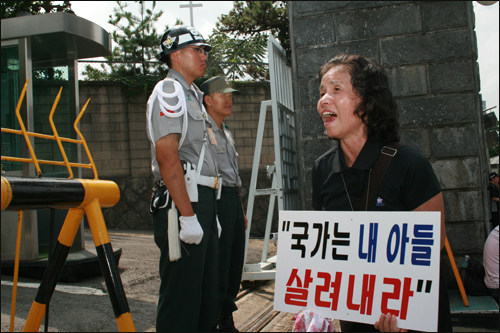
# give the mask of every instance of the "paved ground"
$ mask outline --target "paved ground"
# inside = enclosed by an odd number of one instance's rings
[[[152,231],[109,230],[113,248],[122,248],[122,254],[119,265],[121,277],[137,331],[155,331],[155,320],[157,297],[160,281],[158,271],[159,250],[154,243]],[[117,331],[117,328],[110,301],[106,293],[106,287],[102,277],[96,277],[73,283],[59,283],[50,303],[49,331]],[[293,322],[290,318],[292,314],[273,311],[274,281],[269,281],[259,285],[254,291],[242,291],[237,302],[239,309],[235,314],[235,325],[242,331],[265,331],[284,332],[292,330]],[[20,282],[24,283],[18,289],[15,323],[15,331],[21,331],[23,327],[36,293],[39,281],[20,277]],[[2,275],[1,298],[1,331],[9,331],[12,293],[12,286],[8,285],[12,277]],[[247,259],[248,263],[256,263],[260,261],[263,240],[251,239]],[[498,328],[494,329],[477,326],[476,323],[482,320],[480,316],[466,325],[453,327],[455,331],[498,332]],[[95,248],[89,231],[85,233],[87,251]],[[269,247],[269,256],[275,255],[276,247],[271,243]],[[336,331],[340,330],[338,321],[334,321]],[[43,331],[43,324],[39,330]]]
[[[152,232],[109,231],[112,246],[122,248],[122,254],[119,264],[121,277],[135,323],[137,331],[154,331],[154,321],[156,310],[157,295],[159,286],[158,265],[159,251],[153,241]],[[117,327],[109,298],[106,293],[106,286],[102,277],[96,277],[75,283],[60,283],[65,286],[93,288],[88,291],[102,291],[103,295],[95,294],[78,294],[55,291],[51,300],[49,317],[50,331],[117,331]],[[26,318],[37,290],[32,288],[19,288],[17,301],[15,331],[22,330]],[[10,319],[10,303],[12,287],[2,285],[2,331],[8,330]],[[86,249],[91,251],[94,247],[90,233],[86,230]],[[40,282],[23,278],[19,281],[35,283]],[[2,275],[2,281],[13,278]]]
[[[113,248],[122,248],[122,253],[119,265],[121,277],[131,312],[137,331],[155,331],[155,319],[160,281],[158,270],[158,265],[160,253],[154,242],[152,231],[109,230],[110,237]],[[59,283],[50,303],[49,322],[49,331],[117,331],[112,308],[108,297],[105,283],[102,277],[96,277],[73,283]],[[23,278],[19,278],[20,284],[18,288],[16,306],[15,330],[21,332],[36,294],[39,281]],[[2,275],[1,300],[1,319],[2,331],[9,331],[12,293],[11,276]],[[254,314],[256,308],[261,309],[261,303],[254,301],[262,296],[247,296],[238,301],[241,309],[240,315],[235,316],[236,324],[251,324],[249,320]],[[250,239],[247,262],[256,263],[260,261],[263,241],[259,239]],[[87,250],[93,250],[94,246],[90,232],[87,230],[85,236]],[[269,286],[263,287],[262,292],[267,293],[267,297],[272,299],[273,283]],[[292,321],[286,318],[285,324],[280,326],[284,331],[291,330]],[[276,246],[269,244],[269,256],[276,255]]]

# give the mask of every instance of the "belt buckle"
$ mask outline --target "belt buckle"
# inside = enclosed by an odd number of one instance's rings
[[[213,188],[216,189],[218,189],[218,181],[219,181],[218,177],[214,177],[214,184]]]

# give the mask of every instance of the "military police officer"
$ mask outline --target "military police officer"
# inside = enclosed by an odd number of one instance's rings
[[[219,281],[219,241],[220,229],[216,217],[216,201],[219,183],[215,146],[208,137],[209,122],[202,103],[202,93],[192,81],[203,76],[206,66],[205,62],[211,49],[197,30],[188,26],[175,26],[165,32],[161,40],[160,60],[168,64],[169,70],[167,78],[159,82],[148,100],[147,119],[147,128],[152,150],[152,167],[156,185],[150,208],[153,215],[154,239],[161,252],[159,269],[161,280],[156,325],[156,331],[208,332],[216,330],[219,299],[218,291]]]
[[[227,125],[223,124],[224,119],[231,115],[232,99],[232,93],[240,93],[236,90],[231,88],[223,75],[209,79],[199,87],[204,93],[204,100],[212,130],[208,134],[217,151],[217,159],[219,172],[222,178],[222,194],[217,206],[218,218],[222,228],[219,245],[220,249],[220,283],[221,313],[219,318],[218,331],[229,331],[237,332],[233,322],[232,312],[236,311],[237,307],[234,301],[238,293],[241,280],[244,257],[246,220],[238,190],[242,184],[239,175],[237,160],[238,155],[235,149],[233,137]]]

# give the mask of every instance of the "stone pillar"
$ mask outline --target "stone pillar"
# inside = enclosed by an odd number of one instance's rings
[[[486,192],[488,165],[486,159],[486,149],[480,106],[479,81],[473,7],[471,2],[357,1],[352,2],[290,1],[289,6],[290,34],[292,52],[295,104],[299,116],[298,143],[302,158],[300,162],[304,209],[311,209],[311,170],[315,159],[333,145],[323,133],[324,129],[316,108],[319,95],[318,71],[322,64],[340,53],[360,54],[378,62],[386,68],[389,77],[391,89],[397,100],[402,128],[401,134],[402,142],[418,149],[429,159],[442,186],[445,203],[446,231],[457,262],[466,254],[482,258],[483,245],[487,231],[487,196]]]

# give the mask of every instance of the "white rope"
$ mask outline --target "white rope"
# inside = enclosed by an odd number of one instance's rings
[[[153,134],[153,129],[152,120],[154,101],[158,99],[160,110],[164,116],[167,116],[171,118],[184,117],[181,138],[179,142],[179,150],[182,145],[186,136],[188,124],[188,116],[185,95],[181,84],[174,80],[168,78],[161,81],[157,84],[148,100],[147,121],[148,119],[147,128],[147,135],[155,148],[155,142]],[[163,91],[163,86],[166,80],[172,81],[175,89],[173,93],[167,93]],[[171,105],[164,99],[177,97],[178,101],[176,105]]]
[[[185,94],[181,84],[177,81],[172,79],[166,78],[157,84],[148,100],[147,119],[147,135],[155,148],[155,143],[153,133],[153,129],[152,120],[154,101],[158,99],[160,110],[164,116],[175,118],[182,116],[184,117],[181,138],[179,142],[179,149],[181,148],[186,136],[188,128],[188,115]],[[204,139],[197,166],[197,173],[201,174],[207,142],[207,132],[205,120],[203,121],[204,129]],[[166,80],[172,81],[175,89],[173,93],[167,93],[163,91],[163,85]],[[179,98],[177,104],[173,106],[167,103],[165,99],[175,97]],[[202,113],[205,119],[208,119],[205,107],[201,103]],[[194,93],[197,100],[199,101],[197,90],[191,85],[191,89]]]

